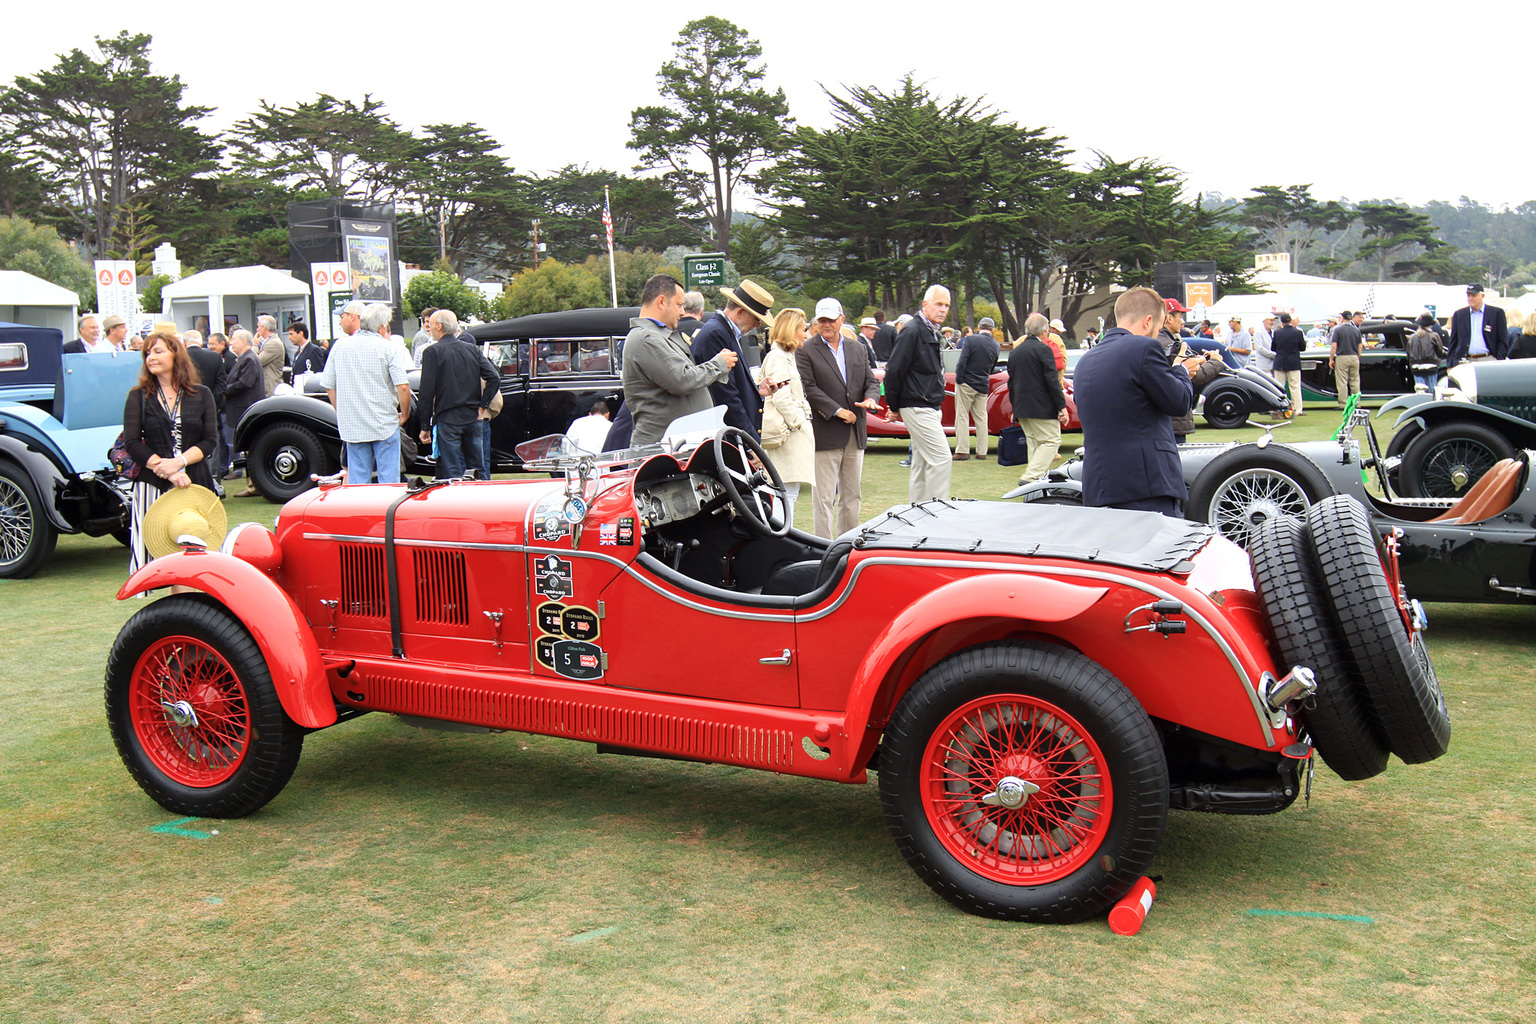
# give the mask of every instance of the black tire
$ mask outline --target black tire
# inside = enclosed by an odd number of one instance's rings
[[[175,595],[158,600],[134,615],[120,630],[108,659],[105,681],[107,721],[121,758],[135,780],[159,805],[176,814],[228,818],[246,816],[262,807],[283,789],[296,767],[302,749],[303,731],[284,713],[259,646],[228,611],[204,595]]]
[[[1374,777],[1385,769],[1389,754],[1385,740],[1378,732],[1365,697],[1360,693],[1308,540],[1303,521],[1279,517],[1258,530],[1249,551],[1257,591],[1275,635],[1283,671],[1302,664],[1314,671],[1318,692],[1300,710],[1298,716],[1324,760],[1341,778],[1353,781]]]
[[[1332,488],[1320,470],[1309,459],[1284,447],[1245,445],[1217,457],[1196,477],[1185,512],[1188,518],[1216,526],[1221,533],[1244,548],[1250,547],[1253,533],[1270,520],[1284,515],[1299,519],[1313,503],[1332,493]]]
[[[1168,800],[1168,770],[1159,736],[1145,710],[1118,680],[1082,654],[1050,645],[1010,641],[984,644],[960,652],[931,667],[903,698],[886,728],[880,757],[879,789],[889,829],[910,866],[937,893],[968,913],[1004,919],[1066,924],[1102,913],[1128,891],[1151,863],[1165,828]],[[984,745],[973,740],[981,732],[989,737]]]
[[[0,578],[20,579],[32,577],[46,564],[56,547],[58,535],[31,477],[25,470],[11,462],[0,461]]]
[[[265,499],[274,503],[284,503],[314,486],[310,474],[328,475],[336,472],[337,464],[317,435],[305,427],[290,423],[278,423],[262,429],[251,442],[246,463],[246,470],[252,483]]]
[[[1493,429],[1477,423],[1452,421],[1430,428],[1411,440],[1404,451],[1398,476],[1403,493],[1410,497],[1459,498],[1498,461],[1513,457],[1515,449],[1510,441]]]
[[[1389,579],[1366,509],[1355,498],[1340,494],[1317,503],[1307,513],[1307,532],[1345,645],[1375,721],[1392,753],[1409,765],[1433,760],[1447,752],[1452,724],[1433,667],[1419,631],[1408,624],[1407,598]]]
[[[1224,388],[1205,396],[1203,408],[1203,416],[1210,425],[1222,429],[1231,429],[1240,427],[1248,422],[1249,414],[1247,399],[1244,395],[1230,388]]]

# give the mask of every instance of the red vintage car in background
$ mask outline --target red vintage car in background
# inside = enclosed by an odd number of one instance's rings
[[[1315,749],[1347,779],[1380,773],[1391,750],[1410,763],[1442,754],[1450,731],[1411,607],[1367,525],[1335,513],[1280,541],[1282,557],[1258,564],[1208,526],[1144,512],[940,499],[894,508],[834,540],[789,529],[778,474],[757,443],[727,428],[708,441],[587,456],[557,436],[523,446],[522,460],[563,478],[341,486],[332,479],[286,503],[275,526],[237,526],[217,552],[192,537],[130,578],[119,597],[179,584],[199,591],[154,600],[125,623],[107,660],[107,723],[129,772],[152,798],[178,815],[247,816],[278,795],[297,767],[306,734],[373,711],[452,729],[515,730],[586,741],[615,754],[659,755],[860,784],[876,771],[884,813],[899,849],[925,883],[964,911],[1001,918],[1064,923],[1103,913],[1137,883],[1155,858],[1169,808],[1242,814],[1277,813],[1302,793]]]
[[[1005,361],[990,376],[987,403],[988,433],[994,438],[1004,429],[1013,423],[1012,407],[1008,387],[1009,377]],[[867,417],[868,435],[873,438],[886,437],[908,437],[905,423],[889,419],[889,411],[882,393],[879,411],[871,411]],[[955,436],[954,398],[956,385],[954,372],[945,374],[945,397],[941,412],[941,419],[946,435]],[[1063,388],[1067,404],[1069,419],[1063,429],[1067,431],[1080,431],[1071,378],[1067,378]],[[883,378],[883,368],[876,373]]]

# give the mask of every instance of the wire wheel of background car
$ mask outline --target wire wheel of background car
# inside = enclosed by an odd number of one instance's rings
[[[1311,462],[1297,453],[1273,445],[1262,449],[1252,445],[1237,449],[1214,460],[1199,474],[1192,488],[1187,509],[1189,518],[1216,526],[1220,533],[1246,549],[1250,545],[1253,534],[1271,520],[1286,516],[1300,519],[1313,502],[1332,491],[1327,480]]]
[[[121,757],[136,782],[159,804],[174,813],[218,817],[239,817],[257,810],[280,792],[296,767],[302,746],[303,731],[284,714],[259,647],[242,626],[221,606],[205,595],[174,595],[154,602],[127,621],[114,643],[107,666],[105,693],[109,726]]]
[[[1418,627],[1417,615],[1398,581],[1394,553],[1384,556],[1364,507],[1351,496],[1339,495],[1318,502],[1306,515],[1310,541],[1342,638],[1375,721],[1391,752],[1410,765],[1432,760],[1447,752],[1451,728],[1445,702]]]
[[[312,487],[311,474],[327,475],[336,472],[336,465],[319,438],[304,426],[283,423],[264,428],[252,442],[247,461],[247,470],[254,485],[268,501],[279,503],[288,501]]]
[[[0,578],[27,578],[39,571],[51,555],[57,543],[57,532],[50,520],[29,474],[10,462],[0,462]]]
[[[1404,451],[1398,479],[1403,492],[1408,497],[1460,497],[1497,462],[1514,456],[1514,447],[1503,435],[1481,424],[1451,422],[1429,428],[1410,442]]]
[[[1354,678],[1342,638],[1338,634],[1332,609],[1308,542],[1305,525],[1300,519],[1278,518],[1256,531],[1249,552],[1257,591],[1275,635],[1283,673],[1300,664],[1314,671],[1318,690],[1297,714],[1324,760],[1344,780],[1363,780],[1381,773],[1386,767],[1389,753],[1384,739],[1379,735],[1366,700]]]
[[[1209,424],[1218,428],[1227,429],[1240,427],[1248,421],[1249,414],[1245,397],[1233,391],[1222,390],[1213,395],[1207,394],[1203,408],[1203,416]]]
[[[1077,652],[1042,644],[999,642],[969,648],[931,667],[903,698],[887,726],[881,751],[879,787],[888,825],[902,854],[920,877],[941,896],[970,913],[1007,919],[1067,924],[1102,912],[1124,895],[1152,862],[1165,826],[1168,796],[1167,766],[1155,726],[1129,691],[1104,669]]]

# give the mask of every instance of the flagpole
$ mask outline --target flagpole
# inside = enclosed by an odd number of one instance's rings
[[[610,278],[612,302],[614,308],[618,308],[616,282],[616,274],[613,241],[612,223],[609,202],[609,187],[605,185],[605,197],[604,216],[610,266]]]

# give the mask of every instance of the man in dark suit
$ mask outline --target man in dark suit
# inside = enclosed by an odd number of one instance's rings
[[[1453,312],[1451,319],[1451,332],[1446,366],[1453,367],[1463,360],[1503,359],[1507,357],[1508,333],[1505,311],[1501,308],[1485,304],[1484,289],[1481,284],[1472,284],[1467,287],[1468,306]]]
[[[874,318],[876,322],[876,329],[871,341],[877,361],[883,363],[889,360],[893,348],[897,337],[897,329],[886,321],[886,313],[878,308],[874,313]]]
[[[1024,323],[1025,338],[1013,348],[1008,361],[1009,389],[1014,418],[1018,421],[1028,441],[1029,457],[1027,466],[1020,478],[1020,484],[1027,484],[1044,476],[1059,451],[1061,430],[1068,420],[1065,399],[1052,350],[1043,339],[1051,327],[1046,317],[1033,312]]]
[[[1165,319],[1165,300],[1148,287],[1124,291],[1115,304],[1116,326],[1080,358],[1074,374],[1075,395],[1084,438],[1083,504],[1152,511],[1177,518],[1188,495],[1172,427],[1172,417],[1187,413],[1193,402],[1192,369],[1170,365],[1162,345],[1153,337]]]
[[[77,324],[77,338],[66,343],[63,347],[63,353],[84,353],[94,351],[100,334],[100,326],[95,314],[86,314],[79,317]]]
[[[817,303],[814,333],[796,353],[797,369],[811,410],[815,452],[813,491],[813,530],[817,536],[833,537],[858,525],[861,503],[862,458],[866,443],[866,411],[878,409],[879,385],[863,345],[847,343],[842,336],[843,311],[837,299],[825,298]],[[837,506],[834,530],[834,496]]]
[[[726,301],[724,309],[708,320],[692,339],[691,352],[694,363],[702,365],[712,360],[724,349],[735,353],[737,360],[724,380],[708,386],[714,403],[726,406],[725,423],[741,430],[757,441],[761,427],[762,403],[743,352],[742,336],[760,325],[771,325],[772,295],[752,281],[744,279],[736,288],[719,290]]]
[[[1301,381],[1302,354],[1307,346],[1307,340],[1300,328],[1294,325],[1291,313],[1280,313],[1279,319],[1281,326],[1275,332],[1272,339],[1273,361],[1272,374],[1275,380],[1289,395],[1291,404],[1285,415],[1286,419],[1305,415]]]

